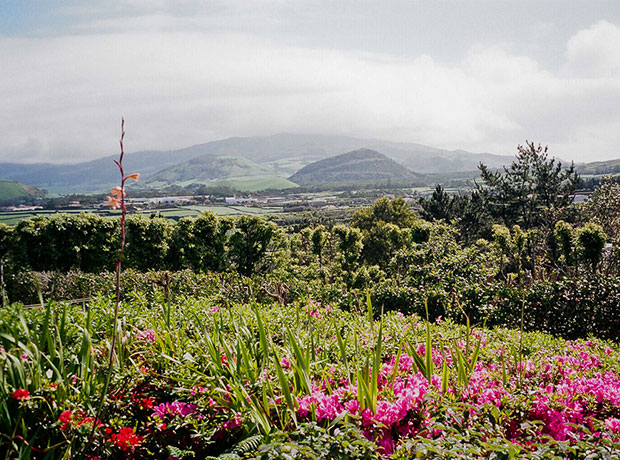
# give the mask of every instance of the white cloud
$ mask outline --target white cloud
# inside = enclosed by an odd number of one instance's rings
[[[575,34],[568,42],[566,51],[567,65],[567,71],[573,75],[587,77],[619,77],[620,73],[620,28],[608,21],[601,21],[596,24]]]
[[[76,161],[116,152],[119,120],[122,114],[127,119],[127,150],[178,148],[227,136],[271,134],[284,131],[338,133],[424,143],[441,147],[510,153],[526,139],[549,143],[553,154],[581,161],[619,156],[620,86],[615,50],[600,44],[620,35],[620,28],[602,21],[568,40],[565,67],[555,74],[543,69],[529,57],[512,55],[497,46],[474,45],[460,63],[448,66],[426,55],[411,59],[349,51],[299,48],[261,38],[216,32],[104,33],[46,38],[18,39],[0,38],[0,96],[4,104],[0,116],[0,161]]]

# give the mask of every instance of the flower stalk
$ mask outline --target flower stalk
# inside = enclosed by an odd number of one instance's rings
[[[121,124],[120,151],[119,160],[114,160],[119,170],[121,178],[120,185],[113,188],[110,196],[107,196],[107,200],[106,205],[116,209],[120,208],[121,212],[120,224],[121,230],[121,236],[119,254],[116,264],[116,282],[115,303],[113,327],[113,334],[109,354],[109,358],[104,385],[98,405],[95,421],[100,422],[106,395],[108,390],[113,372],[114,354],[118,336],[118,319],[121,301],[120,295],[121,291],[120,283],[121,279],[122,262],[126,238],[126,217],[127,211],[125,203],[125,184],[130,179],[138,181],[140,174],[134,173],[126,176],[123,165],[124,153],[124,140],[125,134],[123,117]],[[96,428],[100,423],[93,423],[88,445],[92,444]]]

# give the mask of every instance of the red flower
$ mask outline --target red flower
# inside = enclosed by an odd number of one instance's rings
[[[143,438],[135,433],[133,428],[122,428],[118,433],[112,434],[110,438],[113,443],[124,451],[129,450],[135,448],[141,441],[142,443]]]
[[[58,419],[58,422],[62,424],[60,428],[61,430],[65,430],[69,429],[71,425],[72,411],[70,410],[66,410],[61,413],[61,414]]]
[[[24,400],[28,400],[30,399],[30,395],[28,390],[22,389],[18,389],[13,392],[12,397],[14,399],[18,401]]]

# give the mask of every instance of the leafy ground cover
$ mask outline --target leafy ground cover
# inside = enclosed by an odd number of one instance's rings
[[[232,302],[211,285],[202,296],[177,296],[169,301],[137,290],[129,294],[121,309],[113,375],[100,421],[93,418],[106,377],[107,356],[113,332],[113,300],[101,297],[85,305],[49,304],[40,309],[14,304],[0,312],[0,451],[5,458],[205,458],[209,457],[232,458],[620,458],[620,351],[617,344],[596,339],[567,341],[543,334],[458,325],[443,319],[429,324],[418,316],[392,312],[373,317],[372,309],[352,311],[306,299],[283,305],[262,300],[250,293],[250,302]]]

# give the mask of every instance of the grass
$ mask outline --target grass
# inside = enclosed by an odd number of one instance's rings
[[[24,198],[37,195],[41,193],[34,187],[30,186],[18,182],[0,179],[0,201],[8,200],[12,200],[20,198]]]

